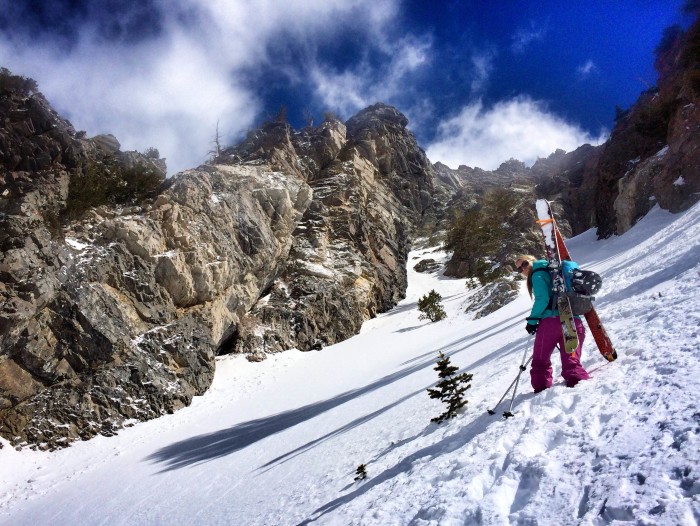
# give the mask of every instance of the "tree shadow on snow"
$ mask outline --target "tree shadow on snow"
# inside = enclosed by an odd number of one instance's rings
[[[165,465],[161,473],[216,459],[236,452],[271,436],[286,430],[364,395],[387,386],[421,370],[433,366],[438,351],[443,351],[448,357],[499,333],[485,334],[486,330],[456,340],[419,358],[414,364],[360,388],[345,392],[335,397],[281,413],[237,424],[229,428],[179,441],[164,447],[149,455],[145,460]],[[339,429],[275,459],[261,467],[269,467],[301,453],[330,438],[360,425],[423,391],[423,389],[405,396],[397,401],[354,421]],[[472,368],[481,363],[493,360],[518,348],[518,345],[509,344],[497,349],[468,367]],[[506,329],[521,322],[516,321],[500,329]]]
[[[499,421],[499,419],[487,414],[482,414],[463,427],[456,433],[443,437],[440,441],[418,450],[402,459],[398,463],[379,474],[358,484],[357,488],[349,493],[327,503],[314,511],[314,516],[301,522],[296,526],[306,526],[316,521],[325,515],[346,504],[377,486],[403,473],[409,473],[416,463],[436,458],[442,455],[451,453],[463,447],[478,436],[486,431],[492,423]],[[516,401],[521,402],[525,399],[534,397],[533,393],[524,393],[516,396]],[[384,451],[387,452],[398,446],[393,446]],[[438,426],[431,424],[428,429],[432,427],[437,428]]]
[[[373,412],[356,419],[349,423],[329,433],[272,460],[260,467],[266,471],[295,457],[309,450],[327,440],[340,435],[369,421],[415,396],[424,394],[428,388],[434,387],[434,382],[422,388],[402,397],[394,402],[383,407]],[[370,462],[374,462],[391,451],[422,436],[426,436],[436,430],[439,426],[430,426],[417,435],[392,444],[376,455]],[[489,355],[475,362],[480,364],[507,354],[522,347],[518,345],[506,344]],[[472,364],[468,367],[463,367],[458,370],[457,374],[470,370],[476,366]],[[422,364],[421,368],[434,365],[434,360]],[[517,373],[517,364],[513,362],[513,375]],[[452,351],[452,355],[459,350],[464,350],[466,346]]]
[[[284,463],[301,454],[330,439],[340,435],[366,423],[371,420],[411,398],[418,395],[422,395],[429,387],[433,387],[433,383],[424,388],[413,392],[375,411],[356,419],[349,423],[323,436],[313,440],[308,443],[271,460],[258,469],[268,471],[276,466]],[[400,442],[402,443],[413,440],[418,436]],[[387,449],[387,451],[394,447],[399,447],[396,444]],[[430,434],[424,431],[421,435]]]
[[[397,333],[403,333],[412,331],[420,328],[424,326],[425,325],[415,325],[417,326],[408,327],[400,329],[396,331],[393,332]]]
[[[245,448],[259,441],[302,423],[345,403],[398,381],[433,364],[433,360],[427,360],[386,376],[361,388],[345,392],[333,398],[281,413],[242,423],[211,433],[190,438],[165,446],[147,457],[147,461],[161,463],[167,466],[160,472],[165,472],[222,457]],[[283,460],[290,455],[297,454],[330,437],[353,428],[390,409],[420,392],[416,391],[377,411],[359,419],[328,435],[299,448],[270,462],[270,465]]]
[[[274,459],[260,467],[266,471],[295,457],[330,439],[353,429],[369,421],[415,396],[424,394],[428,388],[434,387],[434,382],[422,388],[402,397],[394,402],[383,407],[373,412],[356,419],[349,423],[329,433]],[[430,426],[414,437],[402,440],[389,446],[371,461],[375,461],[394,449],[421,436],[425,436],[436,430],[438,426]],[[520,347],[508,344],[496,350],[488,356],[481,359],[475,363],[482,363],[506,354]],[[420,369],[434,365],[434,360],[420,364]],[[469,368],[460,368],[457,373],[466,372],[476,366],[472,364]],[[466,348],[462,347],[451,351],[451,355]],[[415,368],[411,368],[414,373]]]
[[[417,302],[413,302],[394,307],[386,312],[380,313],[386,318],[411,310],[417,309]]]
[[[516,317],[515,322],[511,319],[507,319],[497,324],[449,343],[441,347],[415,357],[402,363],[402,365],[424,360],[428,357],[432,360],[440,351],[449,356],[464,350],[504,331],[521,323],[520,317]],[[496,358],[492,353],[486,357],[471,365],[473,367],[477,364]],[[524,314],[529,311],[523,311]]]

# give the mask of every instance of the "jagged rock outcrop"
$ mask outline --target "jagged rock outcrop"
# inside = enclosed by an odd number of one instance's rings
[[[35,122],[3,127],[3,146],[24,150],[29,158],[45,150],[51,161],[37,170],[23,158],[8,155],[0,184],[3,253],[0,268],[0,434],[14,443],[52,448],[99,434],[111,434],[131,421],[149,419],[186,405],[210,386],[217,353],[243,352],[255,359],[286,348],[317,349],[355,335],[364,320],[395,305],[406,290],[406,260],[412,232],[431,211],[433,174],[431,165],[407,128],[406,118],[393,108],[376,104],[344,124],[333,120],[296,133],[285,123],[267,123],[238,146],[224,151],[212,164],[178,174],[138,201],[115,192],[143,173],[130,168],[144,164],[157,168],[160,159],[121,150],[116,137],[104,136],[88,139],[58,117],[38,93],[21,101],[2,99],[10,108],[36,98],[50,120],[39,134]],[[46,142],[48,127],[57,136]],[[96,192],[105,203],[90,200]],[[31,147],[21,145],[25,134]]]
[[[569,153],[562,150],[557,150],[548,157],[538,159],[531,168],[531,174],[537,183],[536,192],[538,197],[543,197],[553,202],[560,229],[567,235],[576,235],[596,226],[595,206],[598,164],[603,147],[586,144]]]
[[[193,395],[202,394],[210,384],[214,370],[214,356],[234,345],[237,323],[279,273],[291,246],[291,234],[310,201],[311,191],[303,181],[278,175],[265,167],[205,167],[179,174],[151,205],[120,210],[99,208],[65,230],[65,241],[42,238],[44,250],[55,254],[56,263],[51,267],[27,268],[17,264],[35,259],[36,243],[6,252],[1,266],[10,285],[32,282],[41,295],[18,296],[24,301],[20,310],[5,302],[2,313],[5,323],[0,338],[3,355],[0,360],[0,433],[17,443],[26,442],[52,447],[71,439],[112,433],[128,419],[148,419],[189,404]]]
[[[445,217],[444,224],[450,227],[446,235],[446,245],[452,252],[452,256],[445,266],[445,276],[476,278],[483,282],[496,280],[506,274],[515,256],[522,253],[536,253],[540,250],[541,236],[535,228],[534,195],[536,177],[524,163],[511,159],[501,164],[495,172],[463,166],[454,171],[440,162],[434,165],[439,183],[447,197],[441,197]]]
[[[514,159],[510,159],[499,166],[496,170],[492,171],[460,165],[455,171],[442,163],[437,162],[433,165],[437,179],[437,184],[447,189],[449,194],[456,192],[462,197],[472,196],[482,194],[491,188],[503,188],[534,185],[535,178],[528,167],[520,161]]]
[[[473,318],[478,319],[494,312],[517,298],[518,294],[518,286],[516,282],[504,280],[487,284],[476,293],[464,311],[470,313],[474,313]]]
[[[433,166],[436,175],[435,208],[435,214],[444,222],[445,217],[452,215],[455,211],[466,210],[478,206],[485,194],[495,189],[510,188],[510,189],[534,187],[536,180],[528,167],[518,160],[510,159],[499,166],[496,170],[492,171],[460,165],[457,169],[452,169],[440,162],[436,162]]]
[[[345,339],[358,332],[363,321],[394,306],[404,295],[406,284],[406,260],[412,232],[432,210],[432,167],[406,126],[408,120],[394,108],[379,103],[359,113],[344,124],[333,121],[295,133],[286,124],[274,123],[267,126],[274,129],[275,140],[256,138],[256,144],[265,144],[266,157],[278,160],[277,168],[294,165],[296,172],[306,179],[313,191],[313,200],[294,233],[294,241],[285,268],[268,292],[245,318],[237,350],[260,360],[265,352],[274,352],[294,347],[304,350],[317,349]],[[258,157],[261,147],[248,142],[224,154],[250,163]]]
[[[110,434],[129,421],[148,419],[189,404],[193,395],[204,393],[212,380],[215,353],[229,351],[235,344],[238,322],[282,269],[292,244],[291,234],[311,201],[311,190],[303,180],[277,173],[264,166],[207,166],[180,174],[167,182],[155,199],[133,203],[143,183],[154,184],[164,181],[165,164],[152,153],[121,152],[117,139],[111,136],[87,138],[58,116],[40,94],[6,88],[0,95],[2,166],[0,181],[0,434],[15,443],[51,448],[100,433]],[[106,203],[91,208],[97,196]]]

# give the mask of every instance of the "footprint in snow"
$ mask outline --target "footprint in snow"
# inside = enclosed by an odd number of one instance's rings
[[[521,473],[520,477],[513,501],[510,509],[510,513],[516,513],[522,510],[530,501],[533,495],[537,494],[539,490],[541,480],[544,474],[543,466],[536,462],[531,462],[518,469]]]

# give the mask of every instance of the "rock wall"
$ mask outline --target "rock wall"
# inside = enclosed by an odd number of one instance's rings
[[[265,166],[206,166],[180,174],[162,185],[159,194],[142,202],[113,192],[144,181],[123,179],[141,173],[129,169],[145,165],[149,183],[164,181],[165,165],[152,153],[122,152],[117,139],[109,135],[88,138],[55,113],[41,94],[6,88],[5,70],[0,95],[0,275],[0,434],[15,444],[53,448],[100,433],[108,435],[132,421],[148,419],[189,404],[193,395],[204,393],[212,381],[215,353],[230,351],[240,320],[284,268],[293,241],[292,234],[311,201],[311,189],[301,178],[285,176]],[[106,203],[83,213],[75,196],[84,197],[99,193]]]
[[[595,206],[596,198],[596,187],[598,175],[598,165],[603,146],[595,147],[587,144],[567,153],[562,150],[558,150],[546,158],[539,159],[531,168],[531,174],[537,183],[536,190],[537,196],[550,200],[555,208],[561,230],[567,235],[576,235],[596,226]]]
[[[700,198],[700,150],[697,146],[700,141],[700,58],[696,52],[700,43],[700,20],[684,32],[678,31],[671,40],[658,48],[655,65],[659,74],[658,87],[643,93],[635,105],[625,112],[620,112],[615,128],[601,155],[596,182],[596,223],[600,237],[624,233],[655,204],[674,212],[686,209]]]
[[[435,204],[432,195],[433,173],[431,165],[407,128],[407,119],[395,109],[379,103],[364,110],[344,124],[334,121],[296,133],[284,124],[270,124],[239,147],[225,153],[232,159],[253,162],[261,156],[276,160],[276,167],[282,169],[294,168],[294,172],[305,179],[313,190],[313,200],[294,233],[294,241],[285,269],[243,321],[235,351],[248,353],[252,359],[263,359],[265,354],[295,347],[303,350],[320,349],[356,334],[365,320],[391,308],[404,296],[406,285],[406,260],[412,233]]]
[[[1,139],[9,151],[17,147],[24,156],[6,155],[0,181],[1,260],[0,269],[0,434],[14,444],[53,449],[98,434],[109,435],[131,422],[153,418],[186,405],[210,386],[217,354],[239,352],[261,360],[266,354],[291,348],[318,349],[357,334],[363,321],[394,306],[405,292],[407,255],[412,233],[433,206],[432,167],[406,127],[406,118],[393,108],[380,104],[366,110],[344,124],[333,120],[295,133],[286,123],[268,123],[209,164],[176,175],[145,200],[116,204],[114,194],[105,193],[108,204],[72,211],[76,182],[102,190],[108,180],[120,187],[125,168],[143,162],[157,167],[161,160],[121,150],[114,136],[87,138],[58,117],[40,95],[38,115],[24,123],[12,109],[32,98],[12,96]]]
[[[291,234],[310,202],[311,190],[302,180],[284,177],[262,166],[211,166],[180,173],[151,205],[118,210],[101,207],[65,230],[65,240],[43,239],[44,249],[55,255],[56,264],[37,272],[20,264],[39,258],[35,242],[5,253],[0,267],[10,280],[20,284],[30,278],[42,295],[25,298],[21,312],[5,302],[2,313],[6,323],[0,335],[0,433],[15,443],[30,443],[53,448],[72,439],[112,433],[131,419],[146,420],[189,404],[193,395],[202,394],[210,385],[214,370],[214,356],[228,340],[233,327],[281,271],[292,244]]]

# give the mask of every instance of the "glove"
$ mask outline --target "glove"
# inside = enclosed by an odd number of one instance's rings
[[[533,324],[527,323],[526,326],[526,330],[530,335],[534,335],[537,331],[539,324]]]

